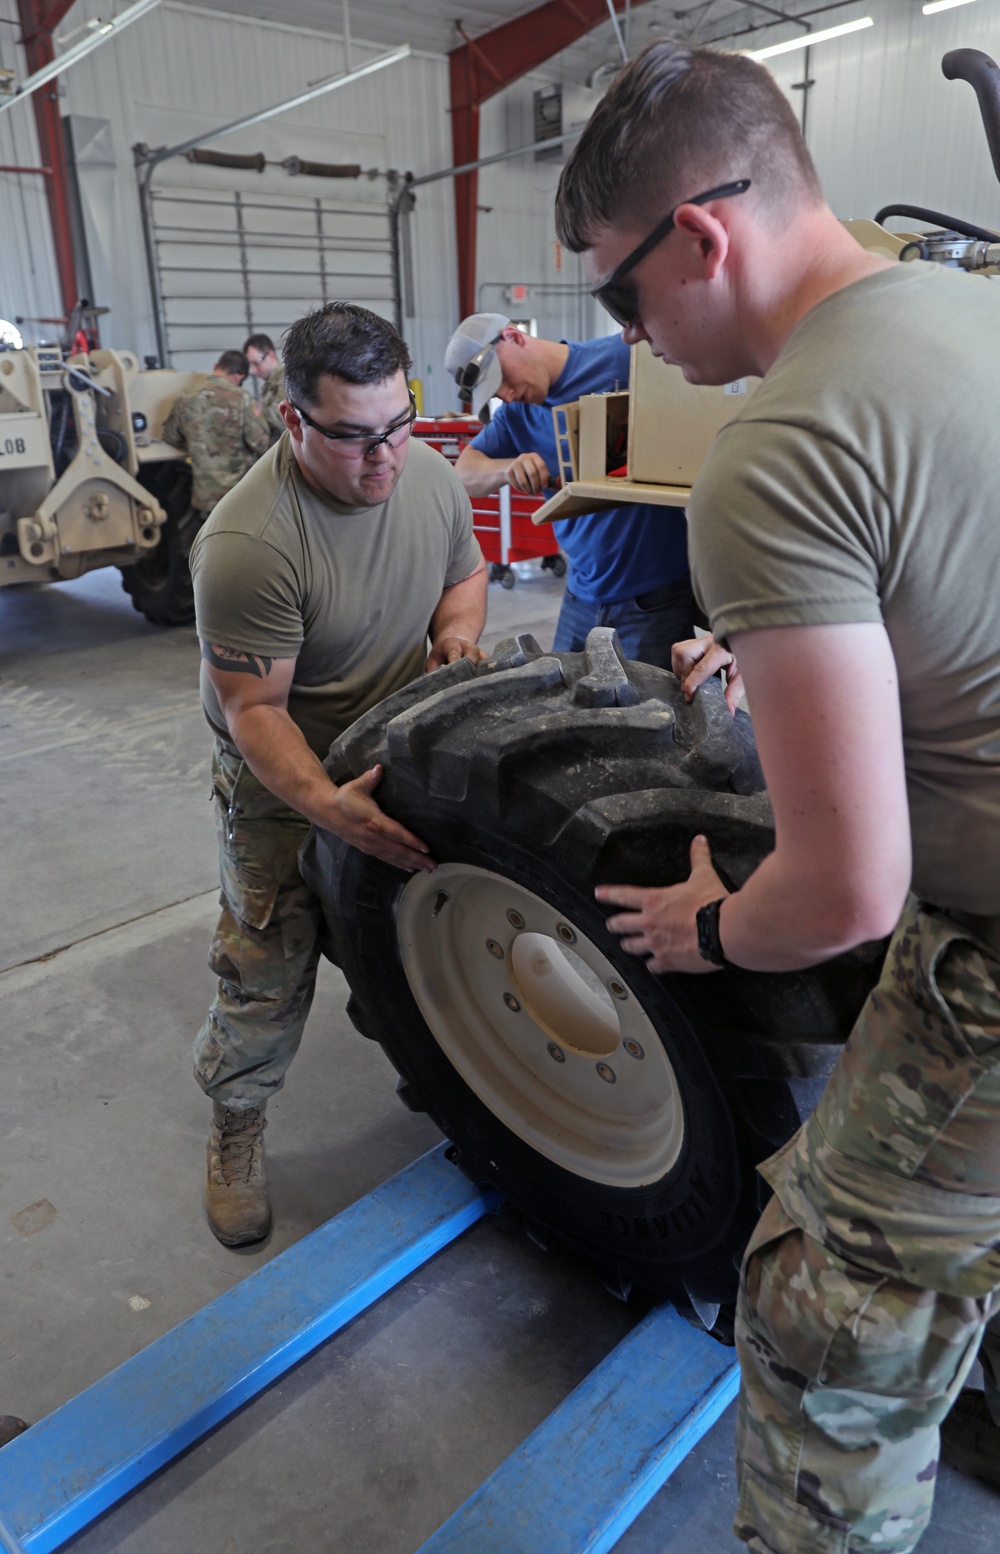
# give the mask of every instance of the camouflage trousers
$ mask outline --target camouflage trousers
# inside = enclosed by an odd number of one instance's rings
[[[238,755],[216,740],[212,768],[221,879],[221,915],[210,947],[209,965],[220,981],[209,1014],[194,1043],[194,1075],[206,1094],[237,1109],[265,1101],[280,1088],[299,1045],[313,997],[323,919],[321,905],[299,875],[297,853],[309,830],[308,822],[265,789]]]
[[[816,1111],[790,1143],[761,1168],[775,1192],[752,1238],[743,1262],[736,1332],[741,1373],[737,1451],[740,1496],[734,1531],[759,1554],[901,1554],[914,1548],[930,1519],[942,1424],[979,1352],[991,1414],[1000,1421],[1000,955],[943,912],[909,905],[894,936],[880,983],[868,1000]]]

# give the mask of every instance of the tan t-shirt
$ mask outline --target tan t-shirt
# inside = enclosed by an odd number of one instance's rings
[[[315,753],[324,758],[331,742],[363,712],[422,673],[429,625],[444,588],[471,576],[482,557],[473,533],[471,503],[451,466],[439,453],[411,440],[404,470],[390,498],[376,507],[350,508],[320,495],[307,484],[296,466],[287,433],[219,504],[197,536],[191,555],[198,633],[202,639],[260,656],[298,659],[287,708]],[[201,691],[206,716],[215,733],[231,744],[220,706],[202,664]]]
[[[866,278],[822,302],[802,320],[742,414],[720,432],[696,482],[689,507],[689,546],[696,589],[717,636],[780,625],[885,622],[899,674],[914,863],[913,888],[922,899],[980,915],[1000,913],[1000,488],[996,445],[1000,382],[1000,283],[916,261]]]

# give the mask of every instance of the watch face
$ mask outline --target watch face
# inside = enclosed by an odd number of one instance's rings
[[[702,957],[714,964],[721,966],[726,964],[719,934],[719,912],[722,899],[701,907],[696,914],[697,934],[699,952]]]

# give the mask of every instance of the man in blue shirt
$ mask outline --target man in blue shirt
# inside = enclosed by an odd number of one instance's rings
[[[558,470],[552,407],[577,400],[581,395],[627,389],[631,355],[620,334],[582,343],[555,342],[527,336],[501,314],[477,314],[465,319],[448,344],[444,366],[471,397],[477,415],[494,395],[505,403],[461,455],[455,468],[471,497],[492,494],[506,484],[525,494],[552,496]],[[592,626],[614,626],[626,656],[670,668],[672,643],[694,636],[694,603],[690,585],[685,516],[680,509],[630,504],[554,523],[554,532],[569,561],[568,578],[553,645],[555,651],[580,651]]]

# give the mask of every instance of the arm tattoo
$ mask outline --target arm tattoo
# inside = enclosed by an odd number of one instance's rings
[[[218,669],[230,672],[251,674],[258,678],[263,678],[269,675],[273,661],[271,657],[251,654],[202,640],[201,645],[201,656],[210,664]]]

